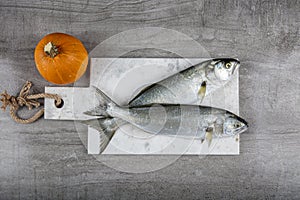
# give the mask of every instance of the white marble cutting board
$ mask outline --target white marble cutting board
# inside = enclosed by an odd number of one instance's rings
[[[121,105],[125,105],[142,89],[149,84],[157,82],[190,66],[206,60],[195,58],[191,59],[173,58],[91,58],[90,85],[93,85],[101,89],[117,103]],[[200,140],[191,138],[184,138],[168,136],[153,135],[140,130],[128,124],[123,126],[117,130],[113,138],[103,154],[177,154],[191,154],[195,155],[212,154],[216,155],[221,154],[225,154],[234,155],[239,154],[239,139],[234,137],[230,138],[215,138],[209,148],[206,142],[202,144]],[[90,109],[96,104],[94,96],[89,88],[69,87],[46,87],[45,92],[58,94],[62,96],[64,101],[64,105],[61,109],[55,107],[53,100],[45,99],[45,119],[68,120],[81,120],[93,118],[83,114],[83,112]],[[236,76],[224,87],[205,98],[203,105],[212,106],[226,109],[238,114],[239,110],[238,72]],[[94,129],[89,127],[87,130],[88,134],[87,146],[89,154],[98,154],[100,140],[98,132]]]

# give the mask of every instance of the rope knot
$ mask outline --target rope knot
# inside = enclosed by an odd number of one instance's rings
[[[51,98],[56,100],[56,105],[60,104],[61,102],[61,97],[55,94],[50,94],[44,93],[32,95],[29,95],[30,87],[31,89],[32,83],[28,81],[27,81],[21,90],[18,97],[12,96],[7,93],[7,91],[4,91],[0,96],[2,97],[0,100],[2,103],[1,110],[5,111],[7,107],[10,107],[10,114],[11,116],[16,122],[25,124],[34,122],[35,121],[44,114],[44,109],[39,110],[35,115],[28,119],[22,119],[18,117],[16,113],[20,107],[26,106],[30,111],[33,107],[37,108],[40,106],[40,102],[37,101],[37,99],[42,98]]]
[[[4,111],[5,111],[7,107],[11,107],[16,108],[18,107],[18,105],[17,101],[15,97],[8,94],[7,91],[4,91],[1,95],[2,98],[0,100],[2,103],[1,109]]]
[[[27,102],[25,98],[23,97],[19,97],[21,96],[17,97],[18,106],[19,104],[21,107],[25,105],[26,105]]]

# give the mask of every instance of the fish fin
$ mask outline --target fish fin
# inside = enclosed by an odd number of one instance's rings
[[[115,118],[106,118],[104,119],[91,119],[93,120],[80,121],[80,122],[89,126],[95,129],[99,132],[100,138],[100,154],[104,151],[111,140],[115,132],[118,128],[118,123],[116,123]]]
[[[201,142],[201,144],[203,144],[206,138],[205,135],[206,137],[206,129],[208,128],[204,128],[201,132],[200,138]]]
[[[212,141],[213,135],[213,128],[212,127],[208,127],[206,130],[205,137],[208,142],[208,147],[210,147]]]
[[[200,99],[200,102],[201,104],[205,96],[206,92],[206,81],[203,81],[201,84],[200,88],[198,92],[198,95]]]
[[[204,137],[202,138],[201,139],[201,143],[202,145],[205,140]]]
[[[83,113],[87,115],[94,116],[108,117],[110,116],[107,112],[107,107],[117,106],[117,104],[111,100],[108,96],[99,89],[97,87],[93,86],[92,87],[93,89],[96,97],[99,103],[99,105],[92,109],[88,111],[87,111]]]

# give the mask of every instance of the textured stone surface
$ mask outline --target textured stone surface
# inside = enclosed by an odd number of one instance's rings
[[[7,112],[0,115],[0,199],[100,199],[133,199],[150,198],[154,199],[183,198],[189,199],[206,198],[252,198],[300,199],[300,144],[300,100],[299,96],[300,82],[299,12],[300,2],[296,0],[276,1],[232,1],[228,0],[212,1],[135,1],[50,1],[0,1],[0,89],[16,94],[27,79],[34,82],[34,92],[42,92],[45,86],[51,86],[39,76],[34,66],[33,51],[36,44],[46,34],[52,32],[67,32],[79,38],[90,51],[100,42],[119,32],[134,28],[157,26],[173,29],[186,34],[202,44],[213,57],[238,57],[242,63],[240,71],[240,114],[249,121],[250,127],[249,131],[241,137],[241,156],[209,156],[201,159],[194,156],[183,156],[168,166],[153,172],[137,174],[121,172],[108,167],[87,154],[77,133],[73,122],[64,122],[40,120],[33,125],[18,125],[11,121]],[[114,156],[106,159],[122,164],[131,161],[131,156]],[[146,51],[131,52],[131,56],[145,56]],[[153,57],[166,56],[166,52],[154,51]],[[133,167],[137,167],[145,161],[141,158]],[[150,164],[160,160],[160,157],[153,157]]]

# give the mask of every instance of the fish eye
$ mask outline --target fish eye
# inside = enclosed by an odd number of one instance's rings
[[[239,128],[240,126],[240,124],[234,124],[234,128]]]
[[[225,64],[225,68],[228,69],[233,65],[229,62]]]

